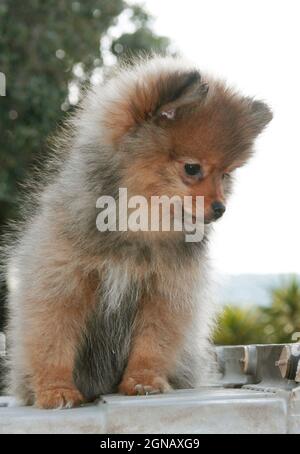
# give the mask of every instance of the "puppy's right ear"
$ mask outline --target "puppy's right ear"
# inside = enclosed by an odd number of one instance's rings
[[[156,123],[160,123],[173,121],[187,108],[189,108],[204,100],[209,88],[207,83],[202,82],[200,73],[197,71],[189,71],[191,72],[179,73],[179,72],[171,74],[164,78],[159,82],[158,89],[159,94],[157,106],[152,116],[154,118]]]
[[[273,114],[269,106],[265,102],[258,100],[254,100],[250,98],[246,98],[246,102],[248,103],[247,120],[249,123],[249,127],[251,128],[252,134],[255,137],[260,134],[272,119],[273,118]]]

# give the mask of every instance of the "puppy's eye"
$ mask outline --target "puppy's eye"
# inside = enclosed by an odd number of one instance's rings
[[[188,176],[201,177],[202,175],[202,170],[200,164],[196,164],[186,163],[184,166],[185,171]]]
[[[223,180],[228,179],[229,179],[231,175],[229,174],[231,173],[224,173],[222,176]]]

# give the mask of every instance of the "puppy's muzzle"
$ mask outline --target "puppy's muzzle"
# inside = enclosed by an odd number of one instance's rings
[[[223,215],[226,210],[226,209],[225,205],[222,202],[218,201],[214,201],[211,206],[212,210],[212,216],[213,220],[215,220],[219,219]]]

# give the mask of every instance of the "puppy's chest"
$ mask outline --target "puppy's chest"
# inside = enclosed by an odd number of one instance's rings
[[[127,255],[126,257],[121,257],[117,260],[107,260],[101,270],[100,277],[100,283],[98,293],[98,298],[103,306],[108,310],[118,310],[123,306],[134,308],[142,298],[161,298],[171,300],[186,298],[187,293],[191,292],[194,285],[194,273],[195,265],[190,263],[182,267],[183,260],[178,262],[162,252],[157,253],[154,249],[151,253],[142,250],[140,256]]]
[[[150,265],[146,266],[144,263],[133,261],[132,258],[116,261],[108,261],[102,269],[98,294],[101,304],[105,306],[108,310],[115,309],[125,305],[127,306],[135,306],[139,299],[147,293],[151,293],[154,294],[156,292],[157,282],[156,274]]]

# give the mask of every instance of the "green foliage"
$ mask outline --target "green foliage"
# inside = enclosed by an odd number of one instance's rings
[[[294,277],[288,285],[272,290],[272,305],[261,309],[262,317],[265,326],[265,330],[268,336],[269,342],[284,343],[292,342],[292,335],[295,333],[300,333],[300,284]]]
[[[260,314],[258,308],[242,308],[235,306],[226,306],[224,310],[219,317],[218,324],[214,338],[214,342],[218,345],[236,345],[258,343],[264,343],[264,335],[263,328],[260,321]]]
[[[219,317],[219,321],[214,338],[215,343],[219,345],[231,345],[261,343],[289,343],[298,340],[297,333],[300,333],[300,282],[294,277],[290,282],[277,289],[272,289],[272,304],[268,307],[255,307],[251,309],[232,306],[227,306]]]
[[[17,205],[18,183],[24,180],[28,171],[36,161],[44,162],[47,152],[47,137],[54,131],[64,115],[64,111],[72,109],[68,97],[70,83],[84,84],[98,68],[102,68],[107,61],[121,57],[129,50],[131,54],[141,50],[148,52],[152,50],[164,52],[169,44],[167,39],[155,35],[151,30],[151,17],[139,6],[129,6],[122,0],[83,0],[79,1],[63,0],[0,0],[0,71],[6,75],[6,96],[0,98],[0,233],[7,218],[17,218]],[[130,33],[125,33],[119,28],[112,33],[120,17],[125,15]],[[0,307],[1,305],[1,283],[0,285]]]
[[[17,183],[23,180],[28,169],[39,155],[43,160],[47,151],[46,138],[53,132],[63,116],[63,111],[71,108],[68,98],[69,83],[73,81],[84,83],[96,69],[104,65],[106,55],[121,57],[129,50],[131,54],[143,50],[148,52],[152,49],[164,52],[169,44],[167,39],[155,35],[151,30],[151,17],[139,6],[129,6],[122,0],[83,0],[79,1],[55,0],[26,0],[1,0],[0,9],[0,71],[6,75],[7,87],[7,96],[0,98],[0,133],[1,137],[0,160],[0,226],[9,216],[16,217],[16,203]],[[126,23],[131,32],[123,33],[117,30],[118,38],[113,39],[111,29],[117,25],[120,15],[126,16]],[[105,50],[103,43],[106,38]]]
[[[131,54],[144,53],[144,52],[148,53],[160,51],[162,49],[166,48],[168,42],[167,38],[155,36],[153,32],[148,28],[146,27],[138,29],[135,33],[130,34],[128,33],[124,34],[119,38],[114,41],[112,49],[114,54],[119,57],[121,53],[122,54]]]

